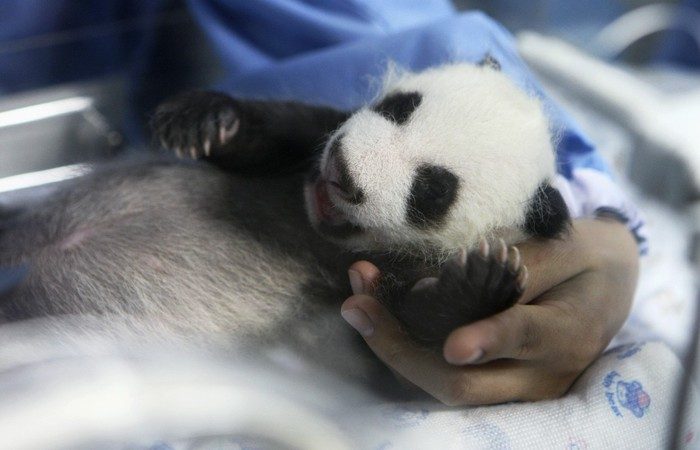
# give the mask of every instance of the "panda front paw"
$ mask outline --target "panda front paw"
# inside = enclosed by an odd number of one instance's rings
[[[508,246],[501,239],[494,245],[490,245],[487,240],[482,240],[477,250],[471,252],[461,249],[442,266],[439,277],[423,278],[414,285],[401,307],[400,319],[409,334],[421,343],[434,347],[440,347],[449,334],[457,328],[500,312],[514,305],[523,293],[527,280],[527,268],[522,264],[518,248]]]
[[[151,123],[154,137],[164,148],[174,152],[179,158],[188,157],[194,159],[198,159],[214,155],[227,147],[239,131],[240,125],[240,115],[237,111],[236,101],[227,95],[221,93],[205,91],[195,91],[180,94],[166,101],[157,108]]]

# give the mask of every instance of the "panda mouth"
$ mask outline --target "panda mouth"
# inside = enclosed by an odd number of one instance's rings
[[[322,234],[326,234],[335,237],[343,237],[353,235],[362,232],[362,228],[352,223],[346,215],[333,202],[329,189],[332,189],[332,183],[318,176],[311,180],[307,186],[306,193],[308,208],[314,224]]]
[[[331,200],[329,192],[329,183],[321,179],[318,179],[314,186],[314,192],[317,217],[323,222],[325,222],[331,225],[341,225],[349,221],[347,219]]]

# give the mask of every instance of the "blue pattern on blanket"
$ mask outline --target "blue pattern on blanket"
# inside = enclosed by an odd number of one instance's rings
[[[651,404],[651,397],[644,389],[641,382],[637,380],[625,380],[619,372],[614,370],[608,373],[604,378],[602,383],[605,390],[604,394],[612,412],[619,417],[624,417],[626,413],[620,408],[624,408],[632,412],[635,417],[642,418]]]
[[[387,407],[383,412],[383,416],[391,422],[395,427],[400,428],[413,427],[421,424],[427,419],[430,413],[427,408],[411,409],[401,406],[392,406]]]
[[[491,422],[479,422],[464,429],[463,434],[469,437],[468,443],[473,444],[475,439],[486,448],[497,450],[510,450],[512,447],[507,433],[499,426]]]

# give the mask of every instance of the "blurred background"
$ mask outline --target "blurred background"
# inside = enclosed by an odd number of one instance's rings
[[[697,2],[678,0],[657,1],[649,0],[592,0],[585,2],[578,2],[563,0],[538,0],[526,3],[506,0],[456,0],[455,4],[460,8],[467,9],[475,8],[483,10],[503,23],[510,30],[514,32],[527,29],[533,29],[560,37],[590,50],[597,50],[591,45],[605,27],[628,12],[650,5],[670,7],[655,10],[651,20],[640,22],[637,26],[648,26],[648,34],[635,41],[622,54],[614,56],[621,61],[637,64],[664,62],[690,67],[697,67],[700,62],[700,55],[697,41],[693,36],[697,37],[697,23],[693,26],[694,30],[685,29],[683,14],[688,8],[697,10]],[[670,20],[662,10],[678,15]]]

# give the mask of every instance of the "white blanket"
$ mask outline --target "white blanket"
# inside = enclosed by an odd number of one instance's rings
[[[425,404],[389,405],[367,415],[366,427],[374,426],[374,434],[358,433],[363,438],[361,447],[371,449],[385,448],[464,449],[555,449],[649,449],[664,448],[668,441],[675,400],[675,382],[681,371],[678,359],[665,345],[658,343],[645,343],[625,346],[609,352],[595,363],[577,382],[568,395],[561,399],[534,403],[521,403],[457,410]],[[697,443],[696,430],[688,425],[684,431],[686,443]]]

